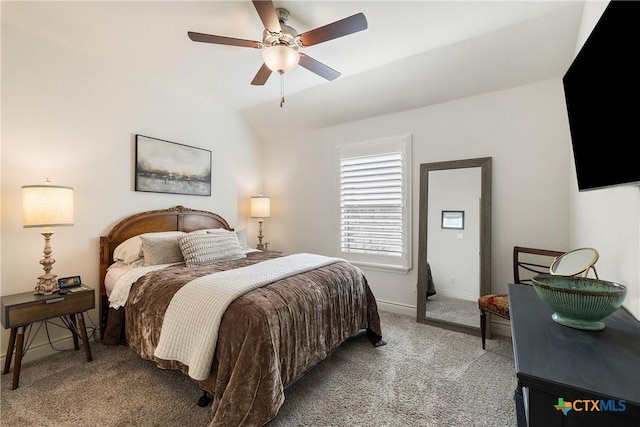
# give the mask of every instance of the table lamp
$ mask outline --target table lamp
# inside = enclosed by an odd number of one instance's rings
[[[24,228],[44,227],[42,234],[45,240],[44,251],[44,258],[40,261],[45,273],[38,277],[38,282],[35,288],[35,294],[46,295],[52,294],[58,290],[57,276],[51,272],[55,259],[51,258],[52,251],[50,241],[53,234],[50,227],[63,226],[72,226],[74,221],[73,208],[73,188],[62,186],[50,185],[48,178],[45,185],[28,185],[22,187],[23,217]]]
[[[262,224],[264,218],[270,218],[270,197],[260,195],[258,196],[251,197],[251,218],[258,218],[259,226],[259,232],[258,236],[259,242],[256,248],[260,250],[266,250],[268,243],[263,243]]]

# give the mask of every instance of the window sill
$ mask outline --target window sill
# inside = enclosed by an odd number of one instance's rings
[[[355,265],[364,269],[387,272],[399,274],[407,274],[412,269],[409,267],[392,265],[368,262],[358,261],[352,260],[348,260],[351,264]]]

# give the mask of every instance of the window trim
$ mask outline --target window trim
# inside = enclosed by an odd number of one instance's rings
[[[342,145],[337,147],[336,154],[337,171],[336,176],[336,199],[338,203],[337,210],[337,226],[338,236],[336,246],[337,253],[343,258],[355,265],[368,269],[396,273],[407,274],[412,268],[412,153],[412,134],[406,134],[382,139]],[[341,218],[342,210],[340,201],[342,194],[340,187],[341,181],[341,159],[365,156],[373,156],[398,151],[402,152],[403,212],[403,235],[407,237],[403,238],[403,255],[399,257],[395,256],[354,253],[342,251],[342,222]]]

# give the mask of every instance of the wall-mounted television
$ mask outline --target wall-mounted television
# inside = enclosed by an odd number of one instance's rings
[[[640,184],[640,157],[637,152],[640,147],[640,1],[611,1],[563,78],[564,89],[579,191],[629,184]]]

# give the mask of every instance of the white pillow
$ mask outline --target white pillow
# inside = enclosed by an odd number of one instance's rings
[[[180,231],[168,231],[166,232],[156,232],[146,233],[129,238],[117,246],[114,250],[113,258],[116,262],[120,261],[126,264],[130,264],[143,258],[142,243],[141,236],[180,236],[187,233]]]
[[[126,240],[115,248],[113,253],[114,261],[121,262],[125,264],[129,264],[142,258],[142,242],[139,236],[135,236]]]
[[[142,249],[145,266],[164,264],[183,262],[183,256],[178,241],[178,237],[184,234],[176,235],[167,235],[147,234],[139,236],[142,242]]]
[[[121,268],[119,269],[125,268],[132,269],[130,268],[140,267],[144,266],[144,260],[145,259],[141,258],[137,260],[130,263],[126,263],[120,260],[116,261],[108,267],[107,266],[107,270],[111,269],[112,268],[116,268],[114,269]]]
[[[247,232],[244,228],[243,230],[239,230],[235,231],[235,233],[242,248],[244,250],[248,249],[248,237]]]
[[[209,265],[221,261],[242,258],[247,256],[242,253],[242,248],[237,238],[235,233],[223,230],[202,234],[189,234],[178,238],[178,242],[180,246],[185,262],[188,267],[193,267]]]

